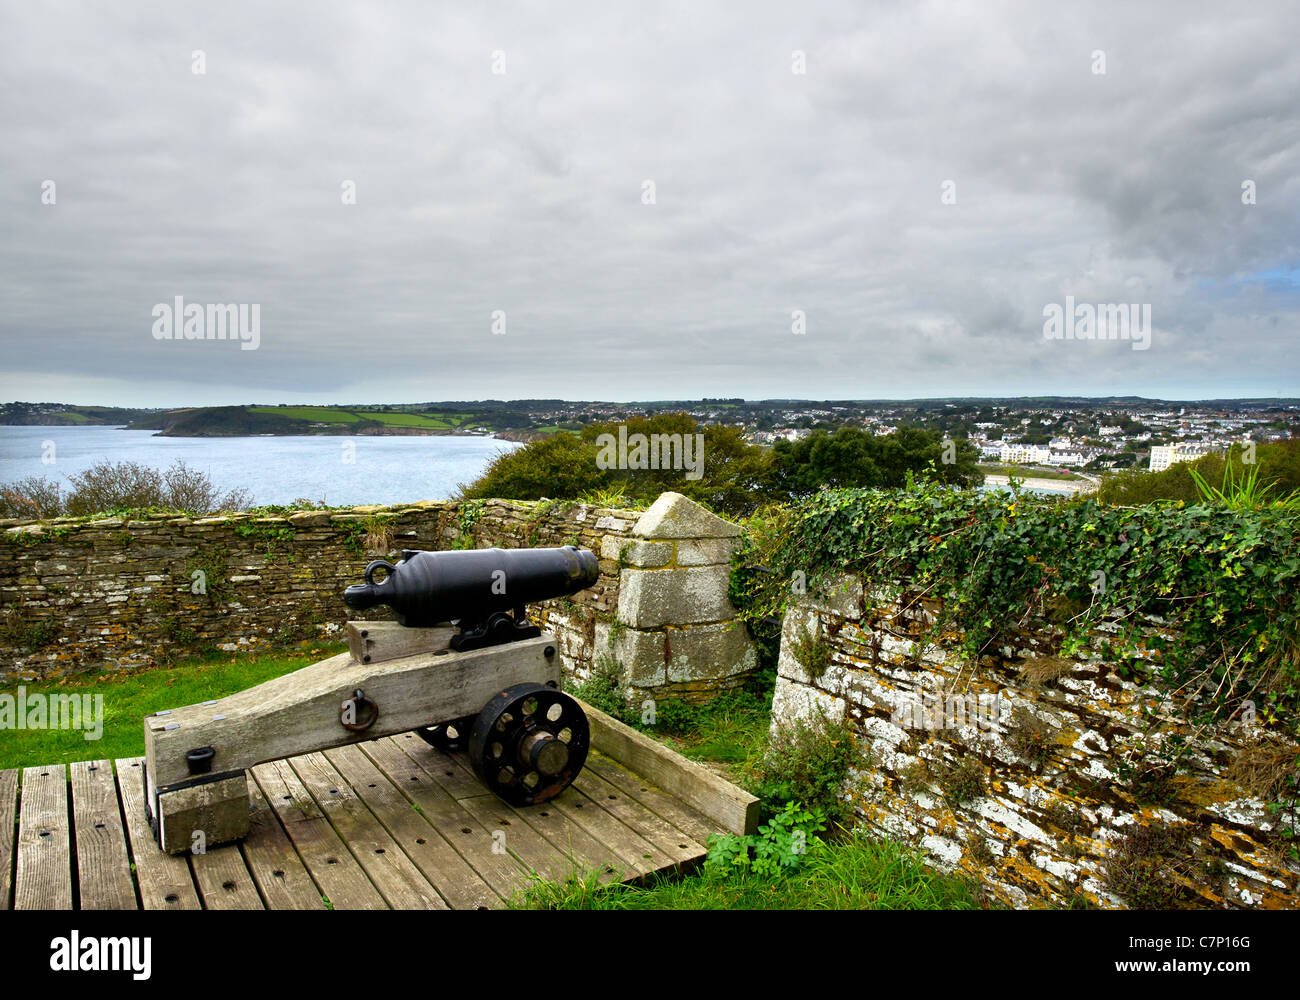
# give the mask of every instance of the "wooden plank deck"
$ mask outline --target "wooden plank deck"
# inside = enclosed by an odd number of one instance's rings
[[[33,909],[461,909],[496,908],[525,887],[532,873],[561,878],[573,870],[596,871],[601,880],[629,880],[691,866],[703,859],[708,833],[725,831],[736,807],[726,787],[726,808],[709,818],[697,807],[702,800],[695,789],[666,790],[683,777],[647,760],[657,782],[596,751],[575,783],[550,803],[516,810],[486,791],[472,772],[466,754],[444,755],[409,733],[256,766],[248,773],[253,825],[247,839],[189,856],[167,856],[158,849],[145,822],[140,757],[0,772],[0,908]],[[604,735],[604,718],[593,720],[594,735]]]

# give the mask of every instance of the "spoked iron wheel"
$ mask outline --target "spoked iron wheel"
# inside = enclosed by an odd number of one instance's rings
[[[477,716],[469,736],[469,756],[476,773],[488,788],[512,806],[526,806],[548,801],[562,792],[579,773],[587,757],[590,738],[588,721],[577,701],[554,688],[534,683],[521,683],[505,689],[491,699]]]
[[[415,731],[427,743],[445,753],[455,753],[467,748],[472,727],[475,721],[476,716],[467,716],[447,723],[428,726]]]

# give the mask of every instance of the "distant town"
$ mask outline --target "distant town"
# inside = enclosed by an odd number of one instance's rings
[[[851,425],[885,436],[908,424],[968,440],[980,450],[986,473],[1029,471],[1062,480],[1094,481],[1094,474],[1134,467],[1158,470],[1239,444],[1282,441],[1300,433],[1300,401],[1292,399],[1245,399],[1202,401],[1173,401],[1132,398],[1044,397],[842,401],[711,399],[627,403],[546,399],[457,401],[383,405],[335,405],[259,404],[173,409],[140,409],[18,402],[0,405],[0,425],[102,425],[149,431],[168,436],[231,436],[327,434],[426,434],[491,435],[520,442],[589,425],[664,412],[685,412],[702,424],[724,424],[743,428],[753,443],[765,445]]]

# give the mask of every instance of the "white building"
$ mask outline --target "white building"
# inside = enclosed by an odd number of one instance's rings
[[[1183,462],[1193,461],[1209,453],[1210,449],[1198,444],[1188,444],[1180,443],[1166,446],[1153,446],[1150,451],[1149,472],[1159,472],[1168,469],[1171,465]]]
[[[1051,453],[1049,447],[1010,443],[1003,443],[999,455],[1001,461],[1005,463],[1026,463],[1045,464],[1051,461]]]

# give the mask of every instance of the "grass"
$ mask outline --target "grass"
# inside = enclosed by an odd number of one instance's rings
[[[994,475],[1013,476],[1017,478],[1033,478],[1068,481],[1075,481],[1084,478],[1076,474],[1068,472],[1064,473],[1055,468],[1050,469],[1021,465],[980,464],[976,468],[985,475]]]
[[[641,885],[611,883],[600,886],[596,872],[555,881],[536,878],[510,902],[514,909],[621,910],[652,909],[711,910],[853,909],[910,910],[941,909],[965,910],[981,908],[977,888],[966,880],[938,875],[926,867],[917,852],[892,842],[856,836],[838,844],[812,840],[804,864],[794,873],[774,879],[757,877],[746,872],[728,872],[707,865],[697,874],[681,878],[654,876]]]
[[[451,430],[455,425],[444,418],[427,416],[413,413],[358,410],[357,415],[364,418],[377,421],[387,426],[411,427],[435,430]]]
[[[298,419],[318,423],[357,423],[364,419],[395,427],[409,427],[433,430],[452,430],[464,419],[453,415],[428,416],[409,412],[369,410],[348,410],[339,408],[319,406],[259,406],[249,408],[250,412],[276,415],[290,419]]]
[[[655,876],[638,884],[600,884],[597,871],[551,881],[536,875],[510,905],[520,909],[976,909],[982,906],[977,885],[959,877],[941,875],[927,868],[920,853],[894,842],[856,835],[831,842],[813,837],[800,867],[780,876],[764,876],[705,863],[694,875]],[[300,668],[341,650],[338,646],[251,656],[215,655],[184,660],[171,667],[132,674],[100,674],[27,687],[27,694],[103,694],[104,734],[99,741],[85,741],[82,731],[14,730],[0,742],[0,769],[143,754],[143,717],[153,712],[221,697]],[[689,758],[724,765],[737,782],[764,791],[771,783],[768,734],[772,676],[764,673],[748,687],[723,695],[708,706],[690,707],[678,702],[662,703],[658,724],[642,728]]]
[[[227,695],[297,669],[341,651],[342,646],[255,656],[223,654],[184,660],[171,667],[135,673],[101,674],[74,678],[61,683],[24,685],[29,701],[33,694],[82,695],[103,695],[103,728],[100,740],[86,740],[83,730],[8,730],[0,741],[0,769],[63,763],[79,760],[135,756],[143,754],[143,717],[161,709],[180,707]]]
[[[354,423],[360,419],[352,412],[329,407],[315,406],[294,406],[288,407],[259,406],[248,408],[250,412],[276,415],[290,419],[296,419],[324,423]]]

